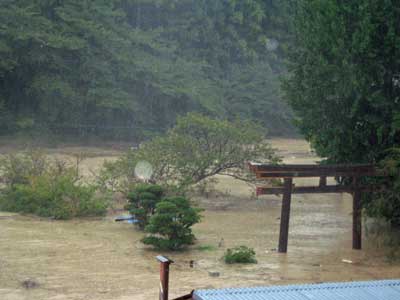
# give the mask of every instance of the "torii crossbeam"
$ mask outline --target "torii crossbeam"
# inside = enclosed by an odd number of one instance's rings
[[[305,193],[341,193],[345,192],[353,195],[353,238],[352,243],[353,249],[361,250],[362,244],[361,203],[361,196],[363,191],[370,190],[373,188],[360,185],[360,177],[367,176],[383,176],[374,165],[367,164],[349,165],[302,165],[298,164],[282,165],[273,165],[253,163],[249,163],[250,170],[255,173],[258,179],[284,178],[284,183],[283,187],[257,187],[257,195],[283,194],[281,213],[281,217],[279,243],[278,251],[282,253],[287,253],[291,198],[292,193],[304,194]],[[319,186],[305,186],[295,187],[292,180],[297,177],[320,177]],[[327,185],[327,177],[342,177],[351,178],[352,184],[347,186],[339,185]]]

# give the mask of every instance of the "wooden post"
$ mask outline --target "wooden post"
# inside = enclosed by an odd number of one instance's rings
[[[160,279],[159,296],[159,300],[168,300],[169,286],[169,265],[174,262],[163,256],[158,256],[156,257],[160,264]]]
[[[359,178],[354,176],[353,181],[354,188],[353,197],[353,220],[352,241],[352,245],[353,249],[360,250],[362,247],[362,226],[361,205],[361,191],[359,185]]]
[[[281,253],[286,253],[287,251],[288,237],[289,232],[290,210],[291,203],[292,183],[292,178],[285,178],[284,181],[284,190],[282,202],[281,215],[280,229],[279,244],[278,251]]]
[[[325,187],[327,184],[327,178],[323,176],[320,177],[319,186],[321,187]]]

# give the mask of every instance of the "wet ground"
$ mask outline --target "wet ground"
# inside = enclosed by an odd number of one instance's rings
[[[179,296],[198,288],[212,288],[242,286],[271,285],[313,282],[400,278],[400,265],[387,260],[383,248],[377,248],[375,242],[364,237],[364,250],[358,251],[351,250],[351,199],[349,195],[297,195],[293,196],[289,241],[289,252],[283,255],[276,252],[279,228],[280,198],[275,196],[264,196],[257,199],[251,195],[253,190],[247,185],[226,177],[219,177],[217,188],[221,194],[195,200],[208,209],[204,213],[203,222],[193,227],[199,242],[189,251],[174,253],[162,253],[172,258],[175,262],[171,267],[171,297]],[[0,300],[38,299],[70,300],[87,299],[113,300],[142,299],[156,299],[158,291],[158,264],[154,258],[159,252],[146,250],[139,241],[143,235],[128,224],[115,223],[112,215],[102,219],[89,220],[55,221],[0,212]],[[297,140],[274,140],[273,144],[282,151],[286,162],[297,163],[310,163],[316,160],[305,142]],[[257,254],[258,265],[226,265],[220,260],[226,248],[242,244],[253,247]],[[88,173],[97,169],[105,157],[96,155],[88,158],[82,163],[82,171]],[[28,289],[21,284],[28,279],[38,285]],[[68,156],[70,152],[67,148],[60,152],[53,148],[53,154]],[[106,153],[107,159],[115,159],[116,152]],[[220,277],[211,277],[208,272],[220,272]],[[296,184],[312,183],[303,179]],[[195,261],[194,268],[189,267],[190,260]]]

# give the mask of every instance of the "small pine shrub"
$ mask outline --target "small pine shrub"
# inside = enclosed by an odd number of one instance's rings
[[[136,185],[135,189],[128,194],[128,203],[125,208],[139,221],[138,225],[140,229],[144,229],[148,223],[150,217],[154,214],[156,206],[161,200],[164,195],[164,191],[162,187],[157,185],[151,184],[141,184],[137,186]]]
[[[223,257],[224,261],[228,264],[241,263],[257,263],[257,261],[255,258],[255,254],[256,254],[253,248],[250,248],[246,246],[237,246],[239,247],[230,248],[226,251]]]
[[[145,227],[145,231],[149,233],[150,235],[142,239],[143,244],[151,245],[158,249],[165,250],[179,250],[194,243],[195,237],[190,228],[201,220],[200,209],[191,207],[189,200],[183,197],[172,197],[164,199],[156,205],[155,214],[150,217],[149,224]]]

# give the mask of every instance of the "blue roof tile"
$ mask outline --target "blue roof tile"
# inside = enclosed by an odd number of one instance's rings
[[[218,289],[210,290],[196,290],[193,295],[193,300],[285,300],[400,300],[400,280],[383,280],[379,281],[351,282],[296,285],[263,287]]]

